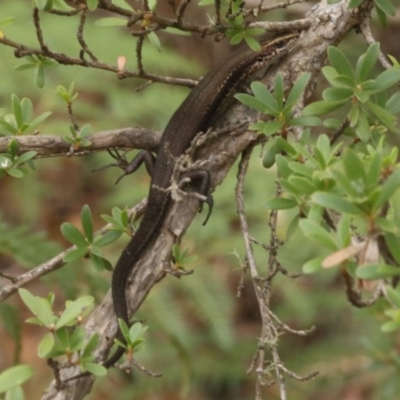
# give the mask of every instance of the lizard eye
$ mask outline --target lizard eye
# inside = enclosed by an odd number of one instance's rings
[[[285,43],[284,45],[284,41],[279,41],[275,43],[275,47],[279,49],[284,47]]]

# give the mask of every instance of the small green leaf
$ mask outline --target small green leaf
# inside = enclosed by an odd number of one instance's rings
[[[336,195],[331,193],[317,192],[312,195],[312,201],[317,204],[324,207],[332,209],[341,213],[346,213],[354,215],[364,215],[364,212],[354,204]]]
[[[400,294],[398,288],[393,288],[389,286],[386,286],[386,294],[391,303],[393,303],[394,306],[400,309]]]
[[[360,56],[357,63],[356,70],[357,82],[361,83],[362,82],[366,81],[371,72],[374,67],[379,55],[379,44],[380,43],[376,42],[368,48],[367,52]]]
[[[302,219],[299,223],[300,227],[306,236],[312,238],[323,246],[331,250],[337,250],[337,246],[332,237],[333,236],[317,223],[308,219]]]
[[[98,377],[102,377],[107,375],[107,369],[103,366],[99,364],[91,362],[82,362],[81,367],[82,367],[82,371],[86,371]]]
[[[35,67],[34,81],[35,85],[39,88],[43,88],[45,84],[45,75],[44,68],[42,64],[37,64],[36,69]]]
[[[299,117],[287,120],[289,126],[317,126],[321,125],[321,121],[318,117],[312,116],[302,116],[304,117]]]
[[[28,365],[18,365],[9,368],[4,371],[0,374],[0,393],[3,393],[17,386],[21,385],[28,380],[33,376],[33,368]]]
[[[101,247],[105,246],[113,242],[119,238],[122,234],[122,231],[118,230],[115,230],[111,229],[101,236],[97,236],[94,240],[94,242],[93,242],[96,246]]]
[[[53,113],[51,112],[44,112],[33,120],[31,121],[29,125],[30,129],[32,129],[34,128],[47,118],[49,116]]]
[[[264,152],[263,161],[262,161],[264,168],[270,169],[275,163],[275,156],[279,153],[279,149],[277,145],[276,140],[270,140],[265,147]]]
[[[395,16],[396,13],[396,9],[390,0],[374,0],[374,2],[376,6],[377,7],[386,14],[393,16]]]
[[[384,236],[385,238],[386,243],[392,255],[397,263],[400,264],[400,250],[399,241],[396,235],[392,234],[394,233],[385,232]]]
[[[274,93],[277,106],[279,112],[283,111],[284,103],[284,89],[282,73],[278,72],[276,75],[275,79],[274,88]]]
[[[348,5],[349,9],[352,9],[357,7],[362,4],[362,2],[365,0],[350,0],[349,4]]]
[[[112,271],[112,266],[110,262],[101,256],[97,255],[99,254],[91,253],[90,261],[92,265],[97,271],[101,272],[105,269]]]
[[[382,265],[374,264],[372,265],[364,265],[361,267],[357,268],[356,272],[356,276],[361,279],[368,280],[374,280],[388,278],[395,277],[400,275],[400,268],[387,265]]]
[[[85,235],[88,243],[91,244],[93,241],[93,226],[92,215],[89,207],[87,204],[83,206],[81,214],[81,222],[83,229]]]
[[[98,20],[94,23],[94,26],[105,27],[122,26],[126,26],[128,23],[128,19],[115,17],[108,17],[106,18],[102,18]]]
[[[35,151],[28,151],[20,156],[16,157],[13,162],[14,166],[20,165],[34,158],[37,154],[37,152]]]
[[[15,94],[12,94],[11,98],[12,106],[12,110],[18,127],[19,129],[22,125],[24,121],[22,115],[22,111],[19,99],[18,98]]]
[[[256,110],[264,113],[266,110],[267,106],[258,99],[253,96],[246,94],[236,94],[234,97],[247,106]]]
[[[377,209],[385,204],[400,186],[400,169],[396,169],[389,177],[385,182],[382,187],[380,194],[377,200],[374,204],[374,207]]]
[[[288,109],[294,105],[298,102],[310,79],[311,75],[310,73],[305,73],[300,76],[300,77],[295,83],[287,97],[285,104],[284,110]]]
[[[286,198],[271,198],[273,199],[268,199],[265,204],[265,208],[272,210],[278,210],[289,209],[294,207],[297,206],[297,202],[295,200]]]
[[[308,105],[303,109],[302,114],[303,116],[318,115],[327,113],[335,110],[341,107],[345,104],[346,104],[347,100],[329,101],[325,100],[321,100],[321,101],[314,102]]]
[[[290,176],[288,180],[291,185],[297,189],[297,193],[301,194],[305,194],[309,195],[317,191],[317,188],[310,179],[298,176]]]
[[[322,262],[325,257],[323,256],[315,258],[314,258],[306,262],[302,267],[302,269],[303,273],[307,274],[311,274],[316,272],[322,269]]]
[[[72,243],[78,246],[79,247],[87,247],[88,243],[86,239],[82,234],[75,226],[70,223],[63,223],[61,226],[61,231],[64,237]]]
[[[148,33],[147,37],[153,46],[160,52],[161,50],[161,43],[158,37],[154,31]]]
[[[349,148],[344,152],[343,157],[343,163],[346,175],[349,179],[356,182],[361,181],[365,184],[366,178],[366,174],[364,169],[364,165],[358,156],[353,150]]]
[[[50,354],[54,347],[55,343],[54,337],[52,333],[49,332],[43,337],[38,346],[38,356],[41,358],[45,358]]]
[[[72,262],[76,261],[84,257],[88,254],[88,249],[85,247],[78,247],[78,248],[67,251],[63,258],[63,260],[65,263]]]
[[[325,90],[324,89],[323,96],[324,100],[333,102],[336,101],[348,101],[353,95],[353,90],[349,88],[341,87],[331,87]]]
[[[87,0],[86,3],[89,9],[89,10],[93,11],[97,9],[98,7],[99,0]]]
[[[355,78],[352,66],[347,58],[342,51],[336,47],[330,46],[328,48],[328,55],[331,65],[335,68],[339,75],[345,76],[352,80],[355,85]]]
[[[80,315],[81,315],[84,309],[93,306],[94,302],[94,298],[91,296],[83,296],[74,301],[69,303],[66,308],[61,315],[59,319],[56,324],[56,329],[60,328],[67,325],[75,319]]]
[[[247,44],[253,51],[257,52],[261,50],[261,46],[259,42],[254,38],[252,36],[246,35],[245,38],[245,40]]]
[[[277,114],[279,113],[279,109],[276,101],[273,95],[272,94],[265,85],[261,82],[253,82],[251,85],[251,89],[256,99],[258,100],[266,106],[269,111],[269,112]],[[265,107],[264,109],[259,111],[265,112]]]
[[[5,400],[25,400],[24,394],[22,389],[20,386],[16,386],[6,392]]]
[[[387,332],[387,333],[396,331],[396,330],[400,329],[400,321],[389,321],[383,324],[382,323],[381,330],[383,332]]]

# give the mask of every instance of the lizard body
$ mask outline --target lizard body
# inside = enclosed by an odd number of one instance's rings
[[[126,283],[133,269],[144,253],[154,242],[158,236],[164,222],[171,200],[170,194],[165,190],[158,190],[158,188],[165,189],[169,187],[174,168],[173,159],[182,155],[188,148],[196,135],[207,130],[215,112],[225,99],[233,94],[238,85],[264,77],[269,67],[288,52],[297,41],[299,33],[292,33],[273,39],[260,39],[261,50],[256,52],[248,48],[236,51],[226,60],[222,62],[204,76],[186,98],[171,118],[162,136],[152,176],[146,212],[135,234],[122,253],[115,267],[112,278],[112,297],[116,315],[128,324],[128,309],[125,295]],[[122,356],[124,349],[120,346],[116,351],[104,364],[107,368],[113,364]],[[208,183],[204,186],[208,192]]]

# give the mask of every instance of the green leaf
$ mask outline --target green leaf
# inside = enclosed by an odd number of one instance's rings
[[[396,289],[389,286],[386,286],[386,294],[391,303],[396,307],[400,309],[400,294],[398,288],[396,288]]]
[[[9,18],[5,18],[1,20],[0,21],[0,26],[2,27],[13,24],[15,22],[15,18],[13,17],[7,17]]]
[[[349,246],[351,238],[351,219],[350,215],[345,213],[346,214],[342,214],[342,215],[337,228],[337,234],[339,241],[340,247],[343,248]]]
[[[358,120],[354,128],[357,135],[361,140],[365,143],[369,141],[371,136],[371,131],[367,115],[364,111],[361,111],[358,116]]]
[[[320,206],[332,209],[340,213],[346,213],[354,215],[364,215],[363,211],[352,203],[334,194],[330,193],[321,192],[317,192],[312,195],[312,202],[320,205]]]
[[[266,201],[265,206],[267,209],[274,210],[280,210],[293,208],[293,207],[297,206],[297,202],[295,200],[286,198],[271,198]]]
[[[306,262],[302,267],[302,269],[303,273],[307,274],[311,274],[316,272],[322,269],[322,262],[325,257],[324,256],[320,256],[312,259]]]
[[[255,97],[265,105],[266,105],[268,109],[272,112],[277,114],[279,113],[279,109],[276,101],[273,95],[272,94],[264,84],[260,82],[253,82],[251,85],[251,89]]]
[[[321,101],[314,102],[308,105],[303,109],[302,114],[303,116],[318,115],[327,113],[335,110],[341,107],[345,104],[346,104],[347,100],[329,101],[325,100],[321,100]]]
[[[32,63],[24,63],[19,65],[14,68],[15,71],[21,71],[35,68],[36,66],[36,64]]]
[[[92,265],[96,270],[97,271],[101,272],[105,269],[112,271],[112,266],[108,260],[97,254],[91,252],[90,261]]]
[[[387,25],[387,16],[380,8],[376,7],[376,12],[380,23],[382,27],[386,27]]]
[[[286,110],[290,108],[298,102],[310,79],[311,75],[310,73],[305,73],[300,76],[300,77],[295,83],[287,97],[284,108],[284,110]]]
[[[72,262],[76,261],[84,257],[88,254],[88,249],[85,247],[78,247],[78,248],[67,251],[63,258],[63,260],[65,263]]]
[[[281,155],[279,154],[277,155],[276,155],[275,159],[277,166],[279,172],[282,177],[282,178],[286,179],[292,174],[292,170],[289,168],[287,159]]]
[[[99,333],[98,335],[97,333],[92,336],[91,336],[83,350],[82,354],[82,358],[86,358],[91,357],[91,353],[95,350],[99,341]]]
[[[384,90],[393,86],[400,81],[400,70],[395,68],[391,68],[384,71],[375,78],[376,85],[379,91],[380,91]]]
[[[97,236],[94,240],[94,242],[93,242],[96,246],[101,247],[105,246],[113,242],[119,238],[122,234],[122,231],[118,230],[111,229],[101,236]]]
[[[24,121],[22,115],[22,111],[20,102],[18,98],[15,94],[12,94],[11,98],[12,106],[12,110],[18,127],[19,129],[22,125]]]
[[[334,101],[348,101],[353,95],[353,90],[349,88],[339,87],[331,87],[325,90],[324,89],[323,96],[324,100],[333,102]]]
[[[277,106],[278,110],[278,113],[282,111],[284,107],[284,89],[282,73],[278,72],[275,77],[274,89],[274,93]]]
[[[396,114],[400,112],[400,92],[398,91],[390,97],[386,104],[386,110],[392,114]]]
[[[43,337],[38,346],[38,356],[41,358],[45,358],[50,354],[54,347],[55,343],[54,336],[53,334],[49,332]]]
[[[382,265],[374,264],[372,265],[364,265],[356,269],[356,276],[361,279],[368,280],[374,280],[388,278],[395,277],[400,275],[400,268],[387,265]]]
[[[8,368],[0,374],[0,393],[3,393],[17,386],[21,385],[33,376],[33,368],[28,365],[19,365]]]
[[[74,301],[69,303],[66,308],[61,315],[59,319],[56,324],[56,329],[60,328],[67,325],[75,319],[80,315],[81,315],[84,309],[93,306],[94,302],[94,298],[91,296],[83,296]]]
[[[22,388],[19,386],[18,386],[11,389],[6,392],[5,400],[25,400],[24,394]]]
[[[39,88],[43,88],[45,84],[45,75],[44,68],[42,64],[38,64],[35,69],[34,80],[35,85]]]
[[[171,27],[168,27],[163,30],[164,32],[176,35],[183,36],[190,36],[192,35],[191,32],[183,31],[179,29]]]
[[[367,173],[366,178],[367,185],[371,188],[376,188],[379,182],[382,170],[382,157],[380,152],[376,152],[373,156],[372,154]]]
[[[360,83],[366,81],[371,72],[374,67],[379,55],[379,43],[375,42],[374,44],[370,45],[366,53],[365,53],[359,57],[356,68],[356,72],[357,82]]]
[[[15,166],[20,165],[34,158],[37,154],[37,152],[35,151],[29,151],[19,156],[14,159],[13,165]]]
[[[266,121],[268,122],[264,122],[263,127],[262,134],[263,132],[266,136],[270,136],[277,132],[278,132],[282,129],[283,125],[283,122],[279,121]]]
[[[389,249],[391,254],[397,263],[400,265],[400,251],[399,240],[395,234],[389,232],[385,232],[384,237],[385,237],[385,241]]]
[[[317,223],[308,219],[303,219],[299,221],[299,225],[305,235],[313,239],[323,246],[331,250],[337,250],[337,246],[332,237],[330,233],[328,232]]]
[[[87,247],[88,243],[86,239],[82,234],[75,226],[70,223],[63,223],[61,226],[61,231],[64,237],[69,241],[79,247]]]
[[[272,167],[275,163],[275,157],[279,152],[279,148],[278,148],[276,140],[272,139],[274,140],[269,141],[265,147],[264,152],[262,163],[264,167],[268,169]]]
[[[377,209],[385,204],[395,192],[399,187],[400,183],[400,169],[396,169],[389,177],[385,182],[382,187],[380,194],[377,200],[374,204],[374,207]]]
[[[31,120],[33,112],[33,106],[31,100],[27,98],[23,98],[20,103],[21,107],[22,116],[22,120],[27,123]]]
[[[100,377],[106,376],[107,374],[107,369],[103,366],[99,364],[91,362],[82,362],[81,366],[83,371],[85,371],[89,372],[94,375]]]
[[[382,323],[381,330],[382,332],[386,332],[387,333],[395,331],[399,329],[400,329],[400,321],[389,321],[383,324]]]
[[[390,0],[374,0],[374,2],[376,6],[377,7],[386,14],[393,16],[395,16],[396,13],[396,9]]]
[[[259,42],[254,38],[251,36],[246,35],[245,38],[245,40],[247,44],[253,51],[257,52],[261,50],[261,46]]]
[[[153,46],[160,52],[161,50],[161,43],[157,35],[154,31],[148,33],[147,37]]]
[[[49,116],[53,113],[51,112],[44,112],[33,120],[31,121],[29,125],[30,129],[33,129],[43,121]]]
[[[311,180],[298,176],[290,176],[288,180],[291,185],[296,188],[298,192],[297,193],[310,195],[311,194],[317,191],[317,187],[313,184]]]
[[[83,206],[81,214],[81,222],[85,236],[86,236],[87,242],[91,244],[93,241],[93,226],[92,215],[89,207],[87,204]]]
[[[306,116],[302,117],[298,117],[291,119],[287,121],[289,126],[317,126],[321,125],[321,121],[318,117],[310,116]]]
[[[16,178],[20,179],[24,177],[24,175],[23,171],[16,168],[12,168],[7,171],[7,174],[15,178]]]
[[[93,11],[97,9],[98,7],[99,0],[87,0],[86,3],[89,9],[89,10]]]
[[[348,5],[349,9],[352,9],[357,7],[362,4],[362,2],[365,0],[350,0],[349,4]]]
[[[366,174],[364,169],[364,165],[358,156],[352,149],[348,148],[343,155],[343,161],[344,169],[346,174],[349,179],[355,182],[359,182],[366,183]]]
[[[244,104],[251,108],[264,113],[265,112],[267,108],[265,104],[263,103],[258,99],[253,96],[246,94],[236,94],[234,97]]]
[[[342,51],[336,47],[330,46],[328,48],[328,57],[331,64],[335,68],[339,75],[345,76],[351,80],[355,85],[355,78],[352,66],[347,58]]]
[[[122,26],[126,26],[128,22],[128,19],[115,17],[108,17],[106,18],[102,18],[98,20],[94,23],[94,26],[105,27]]]

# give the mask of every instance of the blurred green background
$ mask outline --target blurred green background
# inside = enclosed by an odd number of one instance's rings
[[[90,399],[211,399],[245,400],[254,398],[254,375],[247,375],[261,329],[258,309],[250,280],[246,278],[241,298],[235,297],[241,274],[239,259],[244,253],[234,198],[235,168],[214,194],[215,205],[212,217],[205,228],[201,226],[204,215],[197,217],[183,241],[198,258],[193,264],[194,274],[179,280],[168,277],[155,287],[136,316],[149,325],[145,347],[138,355],[138,360],[151,370],[163,373],[163,377],[156,379],[134,371],[131,377],[114,370],[109,377],[97,382]],[[281,276],[274,280],[272,308],[281,320],[295,329],[307,329],[316,324],[316,331],[305,338],[288,334],[279,338],[279,353],[286,366],[299,374],[306,374],[318,369],[319,375],[311,381],[301,382],[286,378],[289,399],[362,400],[399,398],[399,367],[392,362],[391,356],[400,344],[395,335],[382,334],[379,329],[381,317],[378,305],[369,310],[357,310],[347,302],[341,277],[336,269],[310,276],[302,276],[296,279]],[[103,224],[99,214],[110,213],[111,208],[130,206],[146,195],[150,179],[142,170],[113,185],[120,172],[112,168],[97,172],[91,171],[111,161],[107,153],[75,158],[62,157],[36,161],[36,170],[22,180],[2,178],[0,194],[0,269],[16,275],[50,258],[68,245],[61,236],[59,226],[66,221],[79,225],[79,215],[83,204],[90,204],[98,230]],[[144,82],[132,79],[119,81],[113,73],[83,68],[59,66],[47,71],[44,89],[34,87],[32,71],[13,71],[23,61],[14,58],[12,49],[0,45],[0,108],[10,111],[12,93],[33,100],[35,116],[48,110],[53,113],[39,128],[40,134],[61,135],[68,133],[69,121],[65,104],[55,92],[57,85],[68,86],[73,80],[79,96],[73,107],[79,125],[90,123],[92,132],[136,125],[161,131],[188,91],[184,88],[155,83],[139,93],[134,90]],[[23,324],[20,341],[18,325],[31,315],[16,295],[0,306],[1,328],[0,370],[10,366],[14,360],[35,365],[35,380],[25,386],[29,399],[39,398],[51,378],[51,372],[36,354],[36,345],[45,332],[34,326]],[[150,45],[146,46],[144,65],[149,72],[196,79],[228,52],[226,44],[215,45],[198,37],[186,38],[163,34],[161,38],[163,45],[161,54]],[[99,302],[109,287],[110,272],[96,273],[86,260],[61,269],[28,287],[34,294],[43,296],[54,290],[60,310],[67,299],[91,292]],[[265,199],[274,195],[274,174],[262,168],[260,159],[261,149],[255,149],[245,186],[246,207],[252,235],[263,242],[269,241],[268,212],[263,206]],[[100,60],[115,65],[118,56],[125,55],[128,69],[135,69],[135,42],[126,29],[94,27],[95,20],[106,15],[100,12],[91,14],[85,27],[85,40]],[[77,57],[79,49],[76,39],[77,17],[68,18],[44,14],[42,18],[45,40],[51,49]],[[18,42],[37,47],[29,1],[3,0],[0,5],[0,18],[16,17],[15,23],[4,28],[5,35]],[[299,232],[279,251],[279,260],[290,273],[300,273],[303,263],[322,251],[313,243],[306,241]],[[105,255],[114,264],[127,241],[126,237],[105,250]],[[283,239],[293,214],[281,213],[279,217],[279,233]],[[195,22],[205,22],[207,9],[192,6],[189,13]],[[343,50],[351,50],[355,60],[359,54],[352,49],[361,41],[353,35],[342,44]],[[260,273],[266,269],[267,253],[257,248]],[[273,386],[265,391],[267,399],[278,399],[277,387]],[[283,20],[289,16],[281,12],[276,15]],[[366,46],[358,46],[360,55]]]

